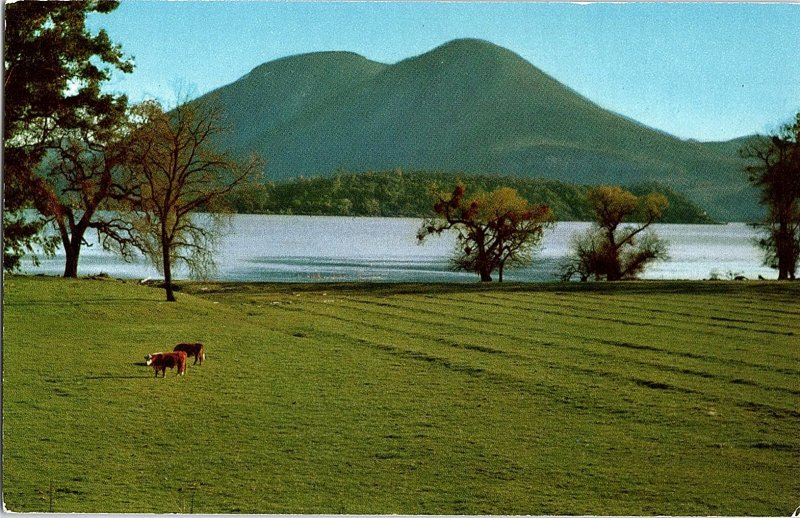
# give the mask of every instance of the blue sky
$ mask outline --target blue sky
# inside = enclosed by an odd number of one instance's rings
[[[800,110],[800,4],[641,3],[633,4],[563,4],[520,2],[347,2],[165,1],[124,0],[112,14],[90,17],[90,28],[104,27],[136,64],[133,74],[117,76],[108,86],[110,90],[127,93],[133,102],[152,96],[170,103],[178,90],[198,95],[237,80],[261,63],[294,54],[326,50],[349,50],[379,62],[392,63],[420,54],[458,37],[482,38],[516,52],[537,67],[599,105],[653,127],[686,139],[723,140],[748,134],[774,130]]]

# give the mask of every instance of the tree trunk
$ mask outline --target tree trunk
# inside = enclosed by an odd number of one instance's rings
[[[166,237],[162,235],[162,255],[164,279],[164,285],[166,293],[166,300],[169,302],[175,302],[175,297],[173,292],[171,271],[170,250],[171,246]]]
[[[794,261],[793,252],[793,247],[792,238],[786,218],[781,217],[779,221],[779,225],[775,241],[777,259],[778,273],[778,280],[789,280],[790,264]]]
[[[78,266],[81,248],[86,228],[82,226],[78,225],[72,227],[69,234],[62,232],[61,234],[65,252],[65,268],[63,276],[66,278],[77,278],[78,274]]]
[[[484,238],[483,232],[479,232],[475,239],[478,248],[477,255],[478,255],[476,264],[480,279],[481,282],[492,282],[491,274],[493,267],[485,249]]]
[[[607,281],[618,281],[622,279],[623,274],[620,255],[620,250],[621,244],[617,244],[616,239],[612,231],[609,240],[609,255],[610,253],[607,277]]]
[[[65,258],[66,256],[65,268],[63,276],[66,278],[77,278],[79,256],[80,252],[80,246],[73,246],[71,242],[68,246],[65,246]]]

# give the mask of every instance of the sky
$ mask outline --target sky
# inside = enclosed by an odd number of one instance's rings
[[[513,51],[546,73],[602,107],[684,139],[719,141],[756,133],[772,132],[800,110],[800,3],[579,3],[497,2],[362,2],[162,1],[122,0],[120,7],[108,15],[91,15],[88,26],[95,31],[102,27],[137,65],[132,75],[116,74],[106,89],[127,94],[134,103],[150,97],[170,104],[177,94],[200,95],[241,78],[258,65],[286,56],[317,51],[351,51],[381,63],[393,63],[421,54],[451,40],[466,37],[484,39]]]

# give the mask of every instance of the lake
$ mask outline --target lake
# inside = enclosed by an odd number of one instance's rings
[[[358,281],[377,282],[477,282],[477,274],[448,271],[448,258],[454,248],[455,239],[452,234],[429,238],[423,245],[417,245],[415,234],[422,220],[415,218],[369,218],[261,215],[234,215],[221,240],[217,271],[211,280],[230,281],[314,282]],[[755,231],[744,223],[733,223],[725,225],[696,225],[672,224],[654,225],[655,232],[669,242],[670,260],[650,267],[642,277],[649,279],[705,279],[715,274],[724,279],[732,272],[754,279],[761,275],[766,278],[777,278],[776,271],[762,266],[761,252],[754,244]],[[568,251],[570,235],[588,229],[589,223],[561,222],[545,234],[543,245],[529,268],[506,270],[506,281],[557,281],[558,262]],[[94,233],[87,233],[87,239],[94,245],[82,250],[78,275],[108,274],[113,277],[139,279],[159,277],[159,273],[141,257],[135,263],[126,263],[113,254],[102,250]],[[24,273],[58,275],[63,274],[64,256],[61,250],[53,259],[43,259],[40,267],[33,267],[28,259],[24,261]],[[182,280],[188,277],[186,271],[177,270],[175,277]]]

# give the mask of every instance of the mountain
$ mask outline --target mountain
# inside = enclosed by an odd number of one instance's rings
[[[424,54],[390,65],[377,63],[352,53],[324,52],[288,57],[261,65],[237,81],[202,97],[201,101],[219,100],[233,130],[222,143],[237,153],[259,152],[267,159],[269,179],[276,180],[305,176],[328,176],[339,170],[388,170],[399,167],[405,169],[455,171],[549,179],[582,184],[658,182],[686,195],[720,221],[753,220],[761,214],[756,195],[748,184],[734,144],[685,141],[603,109],[552,78],[516,54],[486,41],[466,39],[452,41]]]

